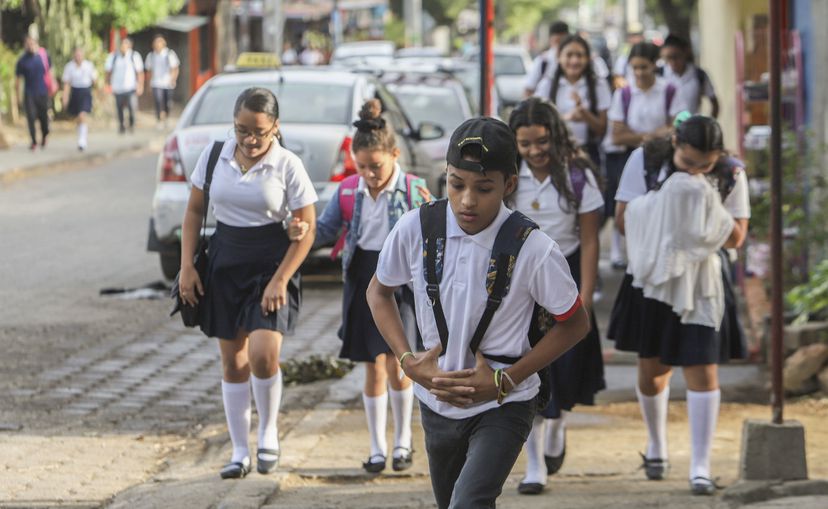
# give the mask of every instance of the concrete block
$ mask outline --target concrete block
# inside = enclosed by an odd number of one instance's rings
[[[791,324],[785,326],[784,333],[784,349],[789,353],[801,347],[816,343],[828,344],[828,322],[818,321],[795,325]]]
[[[805,429],[798,421],[787,421],[782,424],[774,424],[766,421],[754,420],[745,420],[743,427],[742,443],[740,465],[740,479],[745,480],[803,480],[808,478],[805,450]]]
[[[794,393],[804,393],[811,389],[816,390],[817,386],[814,376],[818,373],[828,360],[828,345],[822,344],[812,344],[798,349],[795,353],[787,358],[784,363],[783,380],[783,384],[786,391]]]

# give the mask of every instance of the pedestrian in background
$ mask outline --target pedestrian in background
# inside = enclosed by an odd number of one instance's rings
[[[220,471],[221,478],[242,478],[250,471],[251,463],[248,442],[251,420],[251,385],[259,420],[256,460],[258,472],[266,474],[278,467],[280,454],[277,420],[283,384],[279,360],[283,335],[292,333],[297,322],[301,298],[301,282],[298,270],[311,248],[315,233],[315,203],[318,197],[300,158],[280,145],[279,105],[276,96],[266,88],[248,88],[239,95],[234,106],[234,138],[208,147],[202,152],[191,177],[192,187],[183,224],[179,291],[182,299],[193,304],[200,301],[200,327],[205,336],[218,338],[223,367],[222,396],[233,449],[231,460]],[[202,282],[192,263],[204,214],[205,185],[210,160],[215,162],[207,196],[217,223],[209,245],[209,255],[206,279]],[[299,241],[291,242],[282,224],[289,213],[308,224],[310,233]]]
[[[175,52],[167,47],[166,39],[161,34],[156,34],[152,40],[153,51],[147,55],[144,67],[146,71],[150,76],[150,86],[152,90],[157,121],[156,128],[160,130],[168,127],[168,120],[172,95],[176,85],[179,73],[180,61]]]
[[[290,41],[285,41],[284,46],[284,50],[281,56],[281,61],[282,65],[297,65],[299,56]]]
[[[519,104],[510,115],[509,126],[515,134],[520,158],[517,190],[509,200],[511,208],[525,214],[538,225],[540,230],[557,243],[579,290],[580,298],[590,316],[591,330],[585,338],[551,365],[551,381],[552,396],[548,406],[539,410],[525,445],[527,456],[526,472],[518,487],[520,494],[540,494],[543,490],[548,477],[561,469],[566,452],[566,417],[576,404],[594,405],[594,394],[605,388],[603,360],[599,333],[593,309],[593,293],[596,287],[599,253],[599,234],[604,205],[601,191],[594,173],[595,169],[587,154],[576,145],[563,118],[549,102],[532,97]],[[556,321],[542,308],[536,307],[530,334],[543,335]],[[585,68],[590,68],[588,54],[583,54],[580,60]],[[565,68],[569,57],[565,56],[558,62]],[[566,42],[561,42],[561,56],[566,52]],[[580,48],[580,43],[571,45]]]
[[[126,131],[124,109],[128,109],[130,133],[134,131],[135,121],[135,113],[137,98],[143,94],[144,86],[144,68],[140,54],[134,51],[131,39],[125,38],[121,40],[119,50],[109,54],[105,63],[106,81],[115,97],[115,102],[119,125],[119,133],[123,135]]]
[[[555,21],[550,25],[549,34],[549,48],[534,59],[525,80],[524,87],[524,93],[525,97],[529,97],[535,94],[538,84],[545,75],[555,69],[557,65],[558,46],[561,41],[570,34],[569,25],[562,21]]]
[[[17,97],[22,99],[24,109],[31,141],[30,149],[35,150],[37,146],[35,121],[39,121],[41,130],[41,148],[45,148],[49,131],[49,121],[48,114],[50,97],[57,91],[57,85],[51,70],[51,60],[45,48],[40,47],[37,40],[28,34],[24,39],[24,52],[18,60],[15,68]]]
[[[711,105],[711,117],[716,118],[719,112],[719,105],[715,90],[708,74],[700,67],[694,64],[693,50],[688,40],[676,35],[669,34],[660,49],[660,55],[665,64],[661,71],[665,80],[675,86],[688,110],[694,114],[699,113],[702,98],[707,97]]]
[[[608,337],[615,340],[617,350],[638,353],[638,379],[636,393],[648,434],[646,454],[642,455],[645,474],[649,480],[664,480],[669,469],[667,442],[667,424],[670,378],[674,367],[681,366],[687,385],[687,412],[689,421],[691,453],[689,480],[691,492],[698,495],[712,495],[717,488],[710,470],[710,455],[716,427],[721,396],[718,379],[718,364],[746,356],[745,338],[738,320],[739,313],[732,286],[728,256],[723,248],[739,248],[746,236],[750,214],[748,184],[742,163],[725,154],[721,128],[714,118],[688,115],[671,136],[651,140],[633,152],[628,161],[618,191],[616,220],[620,230],[627,235],[630,264],[617,296],[611,315]]]
[[[615,197],[619,182],[627,160],[632,151],[648,140],[664,137],[670,133],[675,115],[686,108],[675,87],[658,77],[656,63],[659,57],[659,48],[650,42],[642,42],[635,45],[630,51],[629,62],[635,77],[634,81],[615,91],[608,114],[609,128],[604,141],[605,159],[605,217],[610,218],[615,216]],[[621,271],[626,265],[626,258],[622,246],[622,238],[620,232],[614,227],[611,239],[610,257],[613,268]]]
[[[329,201],[317,225],[316,246],[330,245],[339,238],[334,255],[341,250],[344,279],[342,322],[339,335],[343,342],[339,357],[366,364],[366,374],[362,396],[371,440],[368,460],[361,465],[367,472],[378,473],[386,468],[388,449],[386,441],[386,422],[389,398],[394,422],[394,445],[392,451],[392,467],[395,472],[411,468],[413,459],[411,429],[413,390],[411,382],[404,374],[397,359],[377,328],[366,300],[367,287],[376,270],[379,253],[388,234],[405,212],[431,199],[424,180],[403,172],[397,162],[400,153],[392,126],[381,117],[381,103],[375,98],[364,103],[355,125],[352,146],[358,174],[348,177],[339,185],[335,198]],[[408,342],[415,350],[418,337],[413,292],[406,286],[401,286],[395,295]]]
[[[73,59],[65,65],[62,76],[63,88],[62,100],[68,114],[77,119],[78,148],[81,152],[87,148],[88,128],[87,117],[91,111],[93,99],[92,94],[98,75],[93,63],[84,58],[83,48],[77,46],[73,52]]]
[[[301,65],[308,66],[315,66],[320,65],[324,63],[324,57],[322,53],[312,45],[309,45],[300,53],[299,58]]]

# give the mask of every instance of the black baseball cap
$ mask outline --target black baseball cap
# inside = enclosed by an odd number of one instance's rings
[[[509,175],[517,175],[517,148],[514,136],[510,128],[503,121],[490,117],[475,117],[465,121],[452,133],[446,157],[448,163],[459,169],[478,172],[499,171]],[[476,162],[463,159],[461,154],[463,147],[468,145],[479,145],[481,149],[481,162]]]

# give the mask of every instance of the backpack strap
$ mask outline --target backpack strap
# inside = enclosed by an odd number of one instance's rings
[[[420,207],[424,202],[421,195],[417,192],[417,187],[420,186],[426,187],[425,179],[422,178],[410,173],[405,173],[406,195],[407,203],[409,207],[409,210]]]
[[[495,239],[486,278],[486,285],[488,296],[485,309],[480,319],[470,342],[470,349],[473,355],[478,351],[482,339],[503,299],[509,292],[512,275],[518,255],[526,240],[534,229],[538,229],[537,224],[520,212],[514,211],[501,226]]]
[[[621,88],[621,96],[623,112],[624,122],[626,124],[628,124],[628,117],[632,96],[631,86],[627,85]]]
[[[350,224],[353,217],[356,196],[359,180],[359,174],[347,176],[340,184],[337,191],[340,210],[340,217],[346,224]],[[331,252],[331,258],[335,259],[344,247],[347,235],[349,230],[346,225]]]
[[[448,328],[440,297],[439,284],[442,277],[442,266],[446,240],[446,217],[448,200],[440,199],[429,203],[419,208],[419,215],[423,240],[423,272],[426,282],[426,291],[430,301],[442,347],[441,356],[446,354],[448,344]]]
[[[670,109],[676,92],[676,88],[672,83],[667,84],[665,92],[665,115],[668,120],[670,119]]]
[[[206,168],[205,179],[202,191],[204,195],[204,209],[201,234],[199,244],[206,242],[205,235],[207,224],[207,217],[209,213],[210,189],[214,171],[224,145],[223,140],[214,142],[209,155]]]
[[[659,189],[659,176],[661,172],[661,168],[664,162],[663,160],[651,151],[647,150],[646,144],[643,148],[643,157],[644,175],[646,190],[649,191]]]
[[[570,164],[569,169],[570,182],[575,196],[578,207],[579,209],[583,198],[584,189],[587,182],[586,170],[578,165]]]

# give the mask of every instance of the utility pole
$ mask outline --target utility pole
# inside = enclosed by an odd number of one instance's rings
[[[480,0],[480,26],[479,30],[480,44],[480,78],[481,82],[480,91],[480,111],[483,116],[490,116],[496,113],[492,111],[493,66],[494,60],[493,55],[494,25],[494,0]]]
[[[422,0],[403,0],[405,28],[405,38],[406,46],[411,47],[418,47],[422,45]]]

